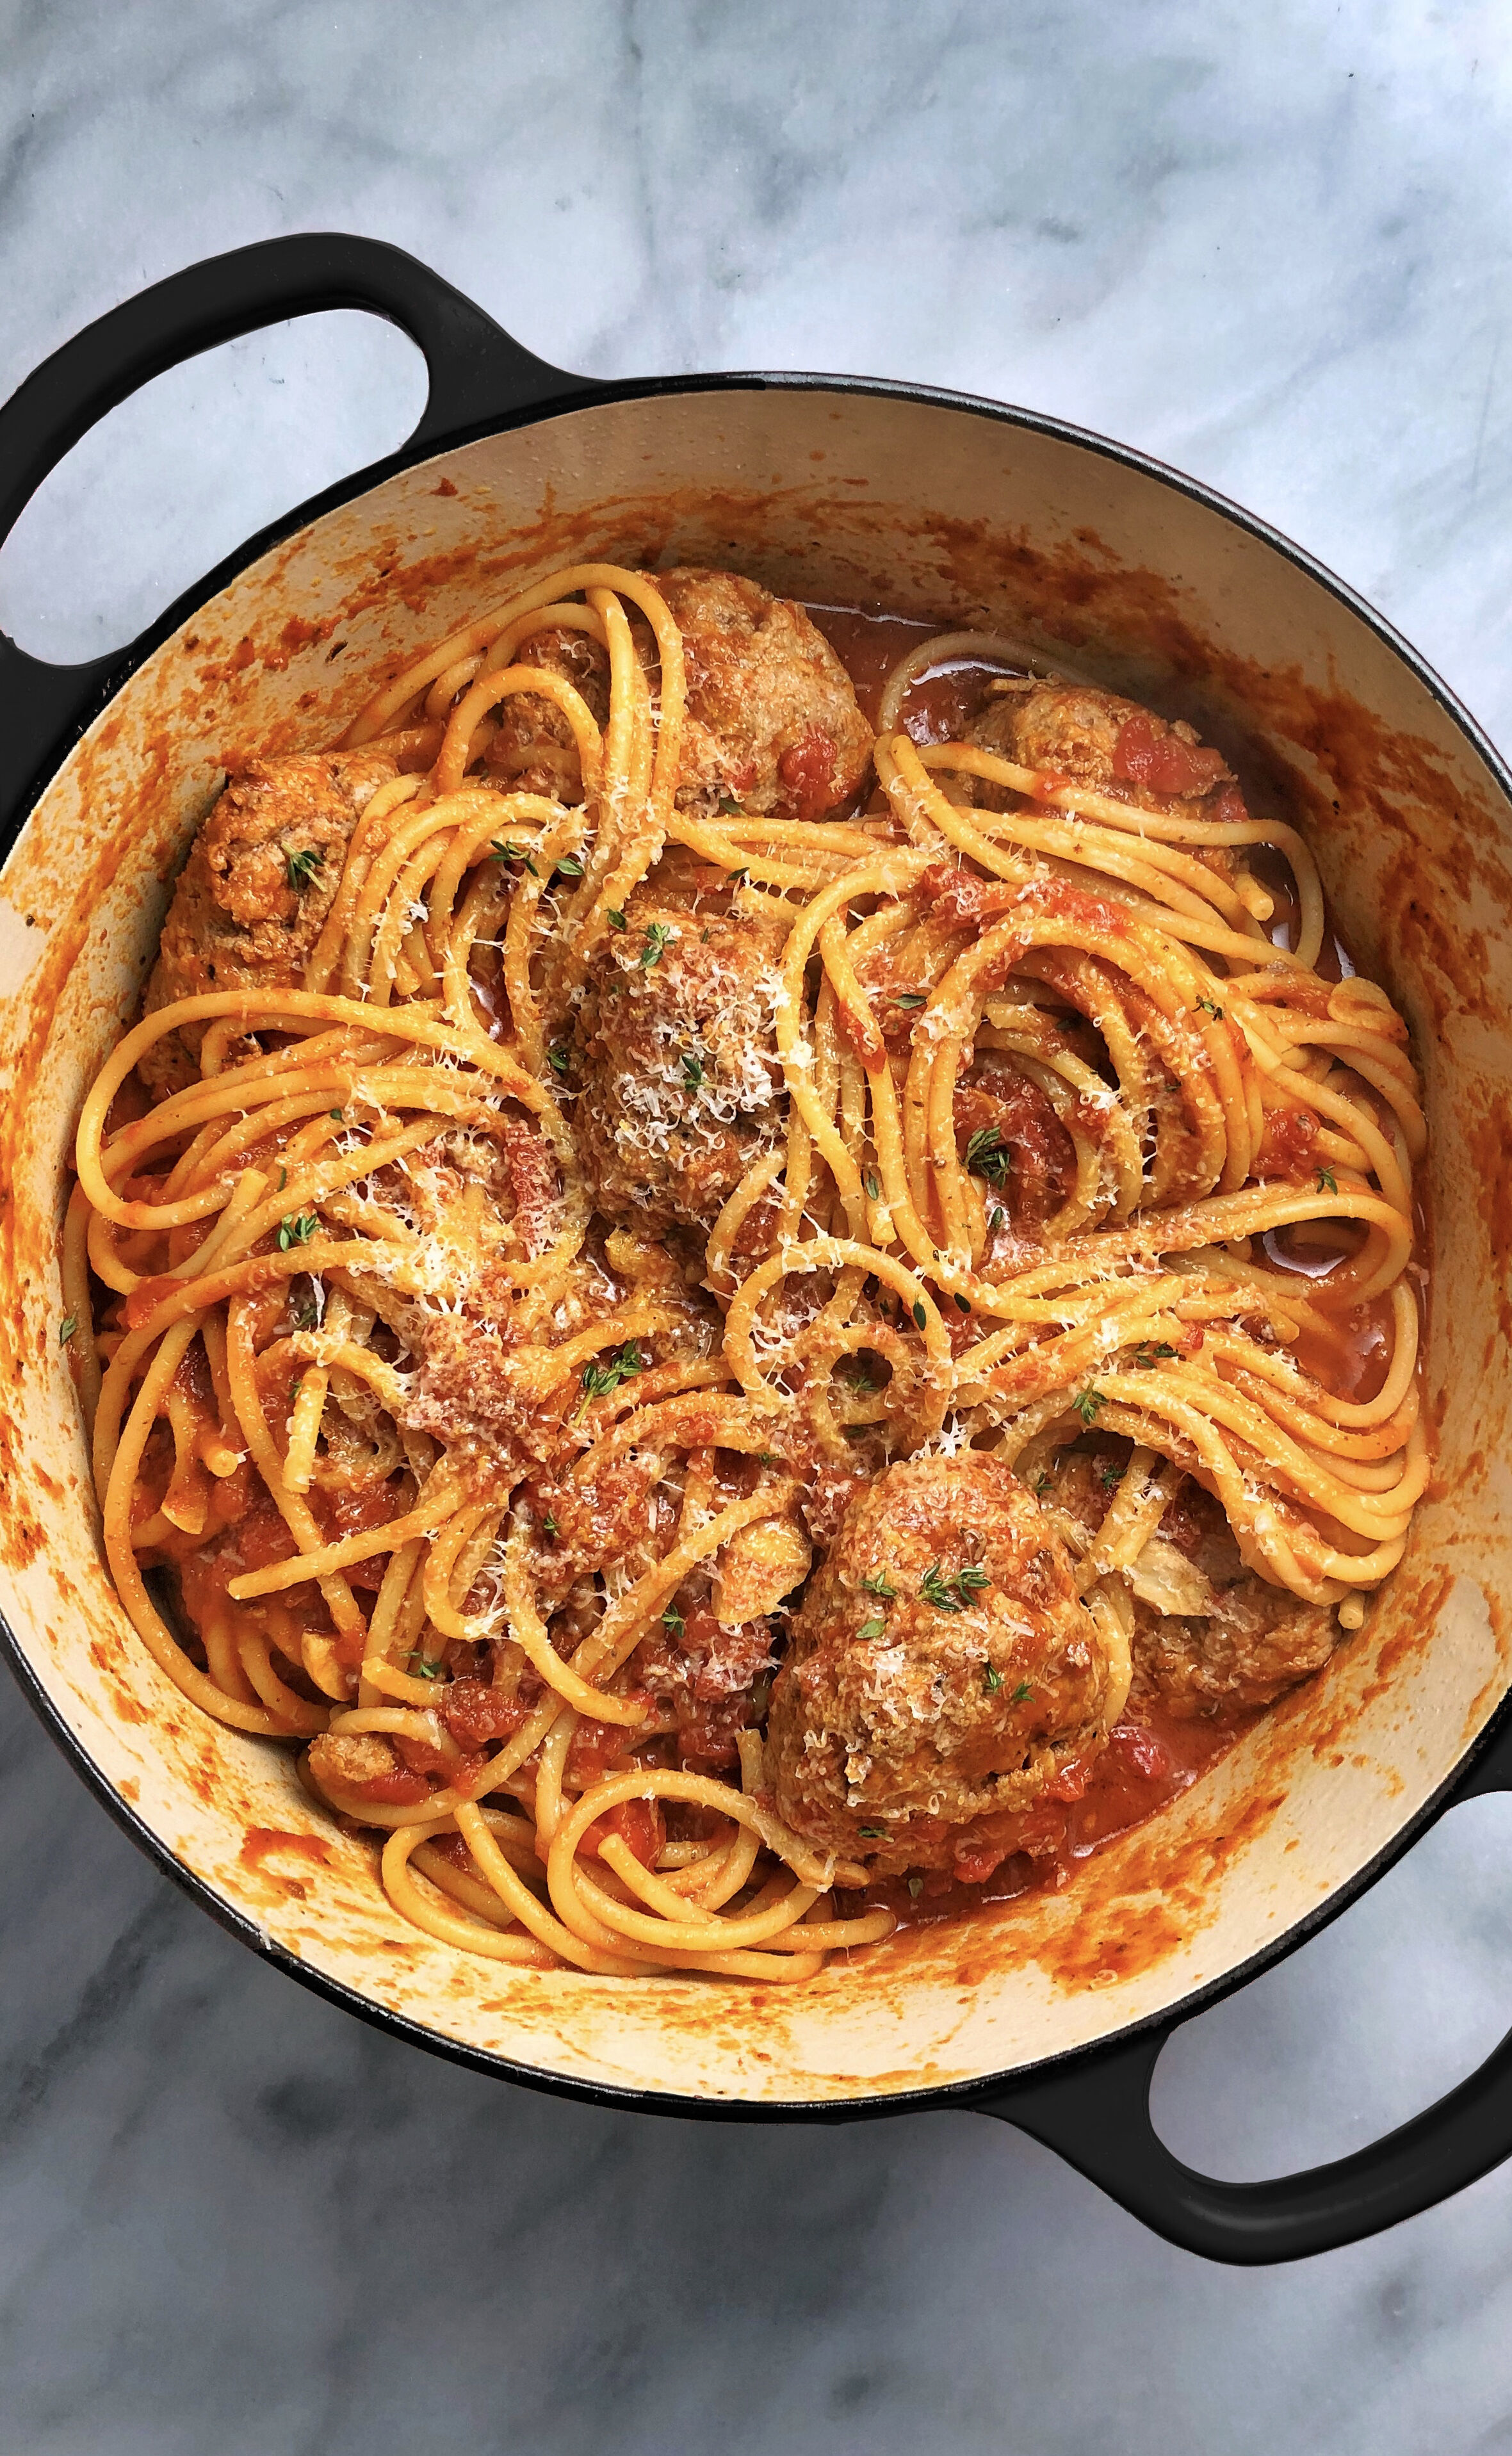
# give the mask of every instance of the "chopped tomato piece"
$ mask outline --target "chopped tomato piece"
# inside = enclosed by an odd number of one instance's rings
[[[1120,780],[1163,794],[1189,798],[1205,794],[1226,779],[1226,765],[1219,753],[1186,742],[1180,735],[1141,711],[1127,720],[1119,731],[1114,756],[1114,773]]]

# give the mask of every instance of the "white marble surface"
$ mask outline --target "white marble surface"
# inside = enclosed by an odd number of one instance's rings
[[[1424,649],[1504,745],[1512,742],[1503,609],[1512,577],[1512,41],[1502,7],[1069,1],[609,6],[606,0],[373,0],[337,10],[297,0],[6,0],[0,180],[0,389],[133,287],[219,248],[294,228],[344,227],[391,238],[427,258],[545,357],[600,375],[770,363],[902,375],[1032,403],[1158,452],[1273,519],[1365,591]],[[1389,2237],[1288,2272],[1234,2275],[1168,2250],[1019,2135],[954,2115],[823,2132],[664,2123],[548,2102],[441,2066],[366,2031],[253,1962],[133,1855],[0,1684],[0,2446],[18,2456],[344,2456],[379,2447],[634,2456],[717,2444],[731,2456],[1148,2456],[1198,2447],[1227,2456],[1492,2456],[1512,2449],[1512,2168]],[[1167,2051],[1156,2103],[1172,2144],[1216,2173],[1270,2173],[1363,2142],[1467,2070],[1512,2017],[1512,1805],[1466,1808],[1330,1934]],[[398,440],[419,411],[419,361],[387,328],[342,317],[232,347],[118,413],[49,485],[0,562],[0,622],[38,651],[71,657],[113,645],[265,517]]]

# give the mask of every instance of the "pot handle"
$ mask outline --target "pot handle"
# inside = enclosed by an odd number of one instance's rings
[[[1226,2182],[1199,2174],[1173,2155],[1154,2130],[1148,2101],[1155,2064],[1177,2021],[1137,2034],[1092,2057],[971,2102],[974,2110],[1005,2119],[1043,2142],[1164,2239],[1211,2260],[1237,2265],[1259,2265],[1304,2258],[1359,2241],[1436,2205],[1512,2156],[1512,2032],[1473,2074],[1429,2109],[1364,2150],[1300,2173],[1257,2182]],[[1470,1797],[1512,1789],[1512,1716],[1503,1715],[1491,1741],[1440,1800],[1432,1819]]]
[[[255,330],[309,313],[354,308],[380,315],[407,333],[425,356],[430,382],[425,413],[398,458],[408,458],[546,401],[593,390],[589,379],[561,372],[523,348],[468,299],[414,257],[386,242],[342,234],[308,233],[276,237],[206,259],[156,283],[107,313],[53,353],[0,409],[0,543],[51,469],[94,423],[151,379],[192,357]],[[46,763],[96,714],[140,646],[70,667],[33,658],[0,633],[0,689],[7,714],[0,727],[0,846],[6,841]]]

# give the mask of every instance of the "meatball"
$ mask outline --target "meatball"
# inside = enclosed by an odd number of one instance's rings
[[[686,567],[654,576],[684,636],[688,699],[677,800],[683,808],[712,813],[727,799],[753,813],[814,820],[843,804],[856,791],[867,772],[874,741],[840,659],[800,605],[774,597],[757,583],[731,573]]]
[[[951,1865],[951,1843],[970,1821],[1025,1809],[1071,1758],[1101,1744],[1124,1688],[1094,1622],[1079,1602],[1067,1548],[1008,1467],[989,1455],[971,1452],[890,1465],[854,1499],[794,1621],[791,1649],[773,1688],[767,1755],[780,1813],[815,1845],[867,1860],[875,1873]]]
[[[1130,1577],[1135,1597],[1133,1648],[1137,1678],[1159,1694],[1171,1713],[1192,1719],[1259,1709],[1322,1668],[1338,1642],[1339,1631],[1331,1607],[1305,1602],[1245,1566],[1222,1505],[1189,1478],[1180,1485],[1154,1542]]]
[[[1224,794],[1235,787],[1233,775],[1218,752],[1201,747],[1195,729],[1185,723],[1170,723],[1128,700],[1088,686],[1025,680],[995,686],[969,728],[969,741],[1031,769],[1052,771],[1080,786],[1119,798],[1159,805]],[[977,787],[980,801],[1002,800],[1000,788]],[[1243,816],[1242,806],[1215,814]]]
[[[762,921],[701,915],[641,896],[634,898],[584,998],[579,1024],[582,1091],[573,1119],[578,1151],[604,1217],[708,1229],[752,1162],[772,1146],[783,1123],[782,1075],[773,1034],[782,984],[777,966],[781,933]]]
[[[1245,1566],[1222,1504],[1191,1478],[1182,1477],[1155,1532],[1125,1576],[1133,1596],[1135,1688],[1157,1695],[1168,1711],[1184,1720],[1257,1710],[1318,1670],[1330,1655],[1340,1636],[1331,1607],[1304,1602]],[[1060,1454],[1048,1501],[1074,1527],[1079,1542],[1091,1545],[1126,1463],[1128,1443],[1089,1443]]]
[[[377,748],[293,756],[252,764],[224,788],[194,841],[164,928],[143,1011],[150,1013],[185,997],[247,987],[296,987],[337,892],[348,847],[359,815],[378,787],[398,773],[393,757]],[[151,1090],[162,1096],[193,1080],[204,1027],[190,1026],[156,1042],[138,1069]]]
[[[566,716],[551,700],[522,691],[500,703],[498,727],[483,755],[488,775],[511,791],[533,791],[576,806],[582,794],[581,765],[576,742]],[[524,639],[515,661],[561,675],[578,690],[601,728],[607,724],[609,706],[609,663],[605,651],[588,635],[564,627],[550,627]]]

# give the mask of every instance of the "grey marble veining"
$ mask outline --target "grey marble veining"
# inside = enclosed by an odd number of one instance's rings
[[[216,249],[296,227],[366,230],[421,255],[546,358],[597,374],[776,363],[905,376],[1030,402],[1153,450],[1205,478],[1301,540],[1399,622],[1504,744],[1512,741],[1503,611],[1510,581],[1512,42],[1496,6],[1130,5],[716,5],[441,0],[431,7],[12,0],[2,11],[0,388],[134,286]],[[365,2456],[372,2447],[648,2456],[715,2444],[734,2456],[1157,2456],[1198,2447],[1227,2456],[1493,2456],[1512,2449],[1512,2169],[1389,2237],[1285,2273],[1232,2275],[1170,2251],[1019,2135],[957,2115],[834,2129],[710,2127],[614,2115],[513,2092],[393,2045],[261,1968],[153,1874],[93,1807],[6,1687],[0,1696],[0,2448],[28,2456]],[[1160,2067],[1156,2110],[1174,2146],[1213,2172],[1256,2176],[1358,2146],[1466,2071],[1512,2017],[1512,1806],[1465,1808],[1321,1940],[1178,2037]],[[387,329],[341,317],[233,346],[117,413],[50,483],[0,561],[0,623],[43,653],[78,656],[119,641],[262,520],[399,438],[423,397],[416,356]]]

